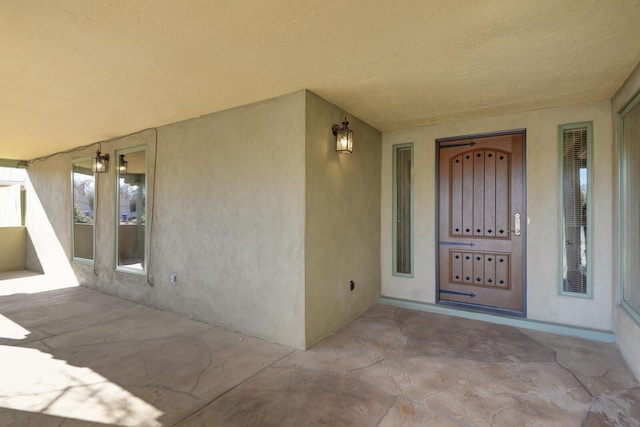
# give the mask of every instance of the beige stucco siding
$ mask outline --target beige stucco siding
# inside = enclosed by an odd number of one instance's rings
[[[304,90],[296,93],[165,127],[160,132],[154,232],[157,236],[152,244],[156,281],[163,294],[162,308],[179,307],[182,312],[253,335],[299,348],[304,346]],[[170,272],[177,272],[177,286],[168,285]]]
[[[382,134],[381,252],[382,295],[427,303],[435,303],[435,238],[436,139],[440,138],[522,128],[526,129],[527,216],[530,220],[527,232],[527,318],[606,330],[612,330],[611,303],[612,294],[611,273],[613,260],[611,255],[612,151],[610,103],[606,101],[592,104],[541,110],[413,129]],[[558,143],[557,139],[558,125],[584,121],[594,121],[594,234],[594,299],[584,299],[559,295],[557,274],[558,268],[558,237],[557,233],[558,203]],[[415,274],[413,278],[392,276],[392,145],[414,142],[414,256]]]
[[[26,227],[0,227],[0,257],[0,272],[22,270],[25,268],[26,248],[26,243],[27,239],[26,232]]]
[[[57,155],[44,160],[33,161],[29,166],[25,182],[26,200],[25,225],[27,229],[27,245],[26,266],[28,270],[45,273],[59,284],[64,286],[77,285],[78,281],[69,263],[71,247],[71,217],[72,213],[71,192],[71,170],[70,155]]]
[[[310,346],[353,319],[373,305],[380,294],[380,153],[381,135],[377,130],[312,93],[307,92],[305,232],[305,288],[306,310],[306,346]],[[331,131],[332,124],[342,122],[348,115],[349,126],[354,132],[354,150],[352,154],[340,154],[335,151],[335,139]],[[354,281],[356,287],[351,292],[349,288],[350,279]]]
[[[118,296],[298,348],[304,348],[304,122],[305,90],[292,94],[162,127],[151,129],[102,144],[102,152],[111,154],[110,171],[97,177],[96,250],[95,273],[93,265],[71,262],[73,269],[81,284]],[[96,146],[70,154],[61,154],[44,161],[34,162],[28,170],[35,188],[29,193],[27,226],[36,231],[34,246],[45,270],[55,264],[69,266],[71,239],[70,167],[72,159],[92,155]],[[147,146],[147,227],[150,234],[149,277],[115,270],[115,184],[114,162],[116,150],[137,146]],[[177,285],[170,285],[170,272],[177,272]],[[36,215],[36,205],[32,201],[42,202],[42,215]],[[42,248],[61,248],[50,253]]]
[[[71,214],[70,171],[72,159],[91,156],[96,146],[34,163],[29,172],[34,184],[31,198],[42,202],[41,216],[31,210],[28,222],[33,229],[51,229],[49,240],[36,239],[35,250],[28,257],[32,263],[42,260],[44,269],[59,264],[74,272],[80,284],[147,305],[168,310],[304,350],[374,305],[380,293],[380,132],[353,117],[351,125],[357,136],[354,155],[337,155],[330,125],[341,121],[347,113],[306,90],[190,120],[143,131],[102,143],[101,152],[112,157],[109,173],[97,175],[95,265],[71,261]],[[147,147],[147,189],[148,275],[119,271],[115,268],[116,184],[114,168],[117,150],[135,147]],[[43,248],[58,247],[55,258]],[[170,273],[177,273],[176,285],[170,284]],[[349,280],[355,280],[355,291],[349,291]]]

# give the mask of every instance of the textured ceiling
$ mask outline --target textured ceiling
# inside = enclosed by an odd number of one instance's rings
[[[0,158],[27,159],[307,88],[334,103],[382,131],[497,114],[610,99],[640,60],[640,0],[442,0],[377,1],[373,0],[235,0],[231,1],[209,0],[19,0],[0,3]]]

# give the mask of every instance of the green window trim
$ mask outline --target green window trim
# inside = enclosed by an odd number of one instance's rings
[[[636,107],[640,109],[640,91],[638,91],[618,114],[618,206],[618,299],[618,303],[629,316],[640,326],[640,308],[633,306],[627,302],[626,296],[625,283],[627,267],[627,244],[629,239],[627,227],[627,218],[628,193],[635,190],[633,184],[628,182],[628,155],[627,146],[625,143],[626,132],[625,131],[624,120]],[[636,258],[635,263],[640,261]]]
[[[146,145],[140,145],[122,149],[115,151],[115,159],[113,167],[115,174],[115,254],[115,271],[138,275],[147,275],[149,259],[150,238],[148,222],[145,218],[144,231],[144,258],[140,268],[129,266],[121,262],[120,255],[120,223],[121,215],[120,210],[121,206],[120,193],[120,174],[118,169],[120,156],[140,152],[144,152],[144,175],[143,190],[144,204],[146,205],[148,194],[148,150]],[[131,173],[131,162],[129,162],[129,175],[135,175]],[[139,220],[136,213],[136,221]]]
[[[406,143],[393,145],[393,155],[392,224],[392,245],[393,257],[392,273],[394,276],[414,278],[413,217],[414,197],[413,184],[414,176],[413,143]],[[400,158],[407,159],[407,153],[408,151],[409,170],[404,172],[409,174],[408,179],[403,179],[399,180],[399,173],[403,172],[398,166],[398,162]],[[400,201],[404,201],[402,209],[400,206]],[[399,186],[405,186],[400,189],[401,194],[399,194]],[[399,268],[399,263],[404,266]],[[405,187],[408,180],[408,188]],[[404,155],[399,156],[400,152]]]
[[[557,232],[558,240],[558,289],[559,295],[590,299],[593,299],[593,285],[594,249],[593,238],[594,234],[593,207],[594,168],[593,161],[593,121],[573,123],[558,125],[558,228]],[[584,257],[586,264],[586,285],[583,292],[567,290],[568,285],[565,276],[565,269],[570,269],[567,265],[567,247],[572,244],[566,236],[565,210],[566,206],[565,177],[564,159],[565,155],[564,133],[568,131],[586,129],[586,149],[586,180],[587,184],[585,210],[582,214],[587,226],[579,226],[578,233],[584,233],[585,242],[584,247],[584,255],[579,252],[578,256]],[[584,270],[579,275],[584,275]]]
[[[94,264],[96,244],[95,243],[97,211],[97,200],[98,196],[97,183],[97,177],[91,170],[91,157],[84,157],[71,160],[70,184],[71,188],[71,208],[72,212],[71,219],[71,257],[72,261],[90,265]],[[76,196],[76,184],[75,180],[76,170],[81,171],[88,176],[90,172],[94,184],[89,186],[93,192],[88,198],[89,208],[92,212],[90,217],[77,205]],[[79,256],[83,254],[87,254],[88,248],[87,244],[79,245],[77,241],[81,235],[87,236],[87,233],[76,233],[76,225],[87,226],[83,223],[90,223],[92,227],[90,235],[92,240],[90,247],[91,257]],[[78,219],[80,215],[84,219]]]

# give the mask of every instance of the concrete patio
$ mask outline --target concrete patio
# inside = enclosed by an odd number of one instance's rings
[[[380,304],[305,353],[79,287],[29,293],[13,293],[0,281],[0,327],[0,426],[73,426],[96,425],[142,426],[315,426],[640,426],[640,386],[625,364],[615,345],[536,332]]]

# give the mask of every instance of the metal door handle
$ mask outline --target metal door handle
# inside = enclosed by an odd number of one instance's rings
[[[515,227],[514,233],[516,236],[520,236],[521,234],[521,215],[520,213],[516,213],[515,215],[514,222],[514,229]]]

